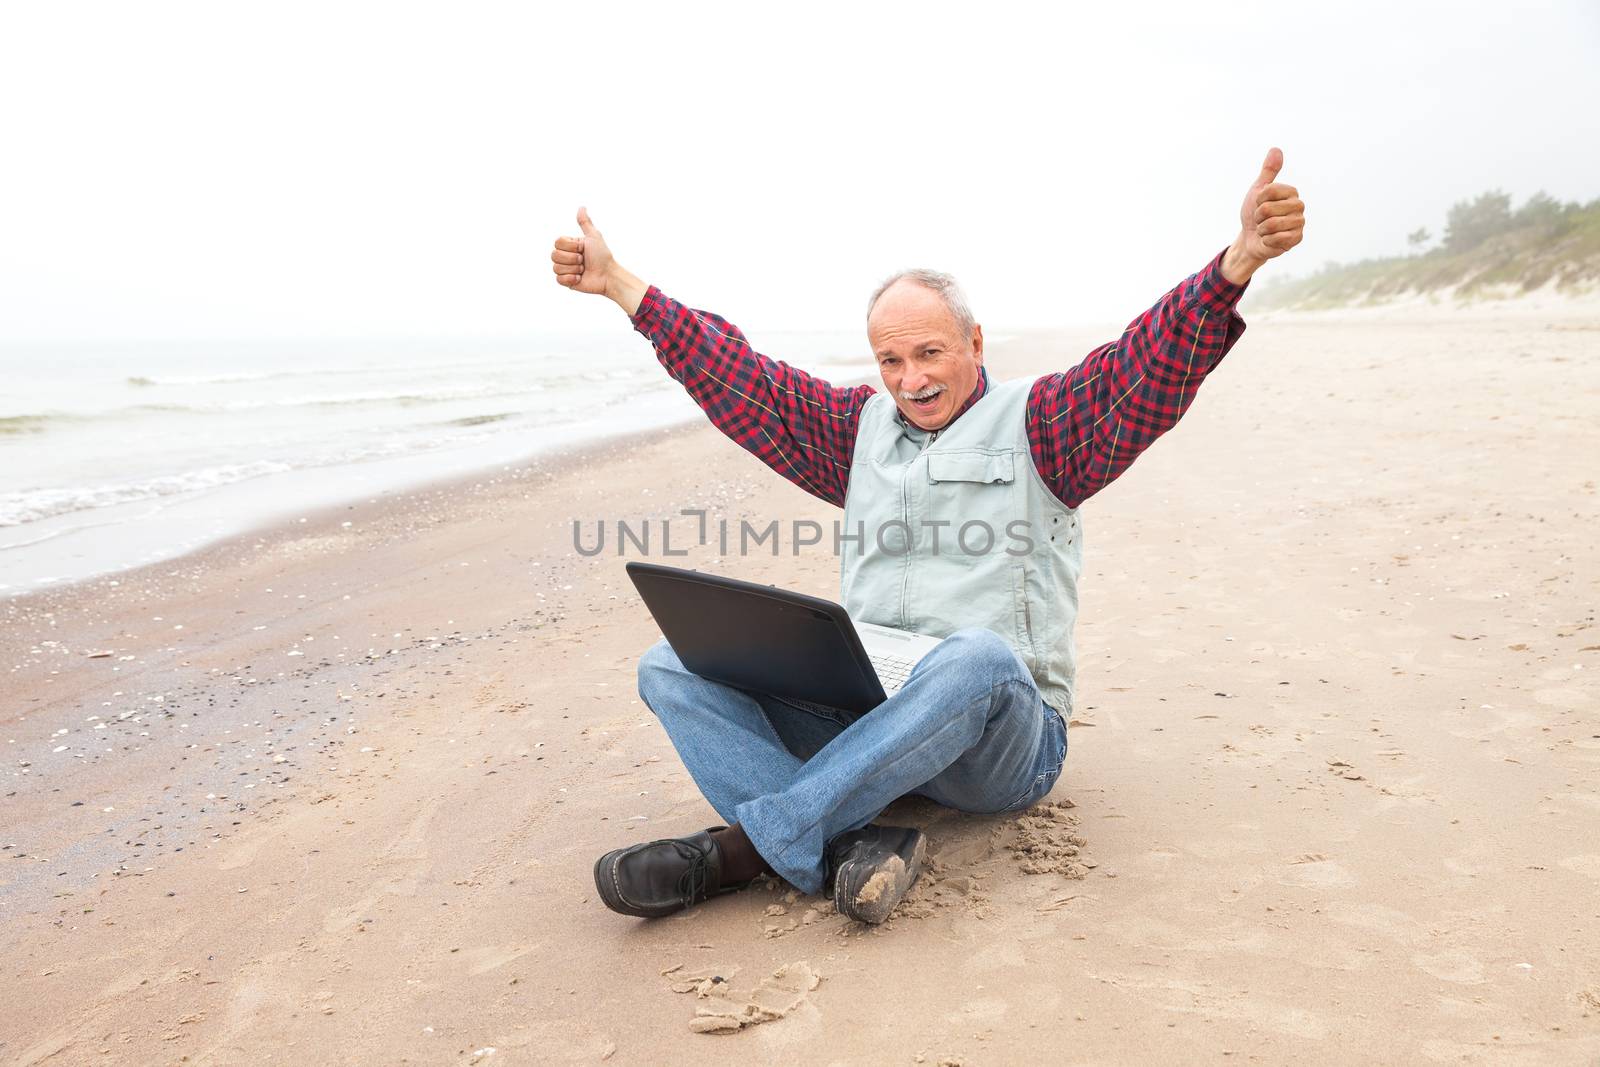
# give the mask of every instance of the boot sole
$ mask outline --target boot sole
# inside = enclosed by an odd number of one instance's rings
[[[926,859],[927,841],[925,836],[919,834],[909,865],[900,855],[893,855],[883,862],[868,868],[859,863],[851,863],[839,872],[835,895],[836,909],[850,919],[876,925],[886,920],[920,875]]]

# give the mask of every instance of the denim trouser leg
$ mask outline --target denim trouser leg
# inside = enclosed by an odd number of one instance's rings
[[[843,721],[809,712],[768,695],[752,693],[703,678],[687,670],[664,639],[647,651],[638,665],[638,687],[641,698],[655,712],[703,795],[722,819],[730,825],[740,820],[737,811],[740,804],[769,792],[786,789],[808,759],[846,728]]]
[[[639,693],[660,719],[702,793],[725,821],[740,823],[762,856],[780,875],[807,893],[822,888],[825,845],[834,835],[865,825],[896,798],[913,792],[966,812],[998,812],[1027,806],[1050,789],[1065,757],[1065,729],[1057,715],[1043,703],[1022,661],[997,635],[978,628],[953,633],[917,664],[905,686],[867,716],[825,715],[767,695],[752,694],[688,673],[666,642],[657,643],[640,662]]]

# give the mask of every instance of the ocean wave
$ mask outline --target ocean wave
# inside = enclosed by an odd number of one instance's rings
[[[43,432],[50,426],[59,421],[69,420],[74,417],[58,413],[36,413],[0,417],[0,435],[17,435]]]
[[[237,413],[302,408],[332,408],[362,406],[381,406],[414,407],[468,400],[497,399],[531,395],[543,392],[543,387],[535,382],[508,389],[499,389],[489,386],[459,386],[424,392],[414,390],[357,392],[342,394],[305,394],[269,399],[245,399],[203,404],[156,404],[136,405],[127,410],[161,411],[201,414]]]
[[[458,373],[464,370],[481,369],[501,369],[517,365],[501,360],[472,360],[435,363],[400,363],[391,367],[362,365],[345,367],[309,366],[302,369],[284,369],[188,375],[176,374],[129,375],[124,380],[126,384],[136,387],[227,385],[298,378],[319,379],[340,376],[370,377],[386,373],[413,375],[444,371]]]
[[[520,412],[504,412],[506,413],[475,415],[458,418],[445,421],[444,425],[462,427],[471,427],[490,424],[505,421],[524,413]]]
[[[354,446],[291,461],[264,460],[216,466],[116,484],[51,488],[32,488],[0,494],[0,527],[18,526],[66,514],[208,491],[267,475],[302,470],[352,465],[370,461],[424,453],[478,439],[482,435],[444,432]],[[464,417],[435,424],[465,429],[515,418],[517,412]]]
[[[280,378],[314,374],[318,376],[341,373],[365,373],[365,371],[319,369],[302,372],[269,371],[212,375],[164,375],[160,376],[132,375],[125,378],[126,385],[142,388],[165,386],[179,386],[250,383]]]
[[[284,472],[293,469],[290,464],[274,461],[257,461],[249,463],[225,465],[122,484],[41,489],[0,494],[0,526],[16,526],[74,512],[167,497],[213,489],[268,474]]]
[[[377,407],[413,408],[471,400],[499,400],[535,396],[545,391],[542,385],[530,384],[510,389],[495,389],[490,387],[464,388],[432,393],[410,391],[355,393],[340,395],[305,395],[263,400],[242,400],[213,403],[141,403],[89,412],[32,412],[0,417],[0,436],[42,433],[63,425],[102,422],[149,415],[233,415],[301,408],[307,409]]]

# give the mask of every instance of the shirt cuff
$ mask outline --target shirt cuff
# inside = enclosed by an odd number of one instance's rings
[[[1228,281],[1222,273],[1221,264],[1227,250],[1225,247],[1195,278],[1196,285],[1194,298],[1199,305],[1217,312],[1232,312],[1248,287],[1249,282],[1239,285]]]
[[[655,286],[650,284],[637,310],[630,318],[635,330],[648,336],[651,327],[661,319],[667,297]]]

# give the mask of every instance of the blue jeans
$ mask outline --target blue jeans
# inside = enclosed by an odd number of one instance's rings
[[[867,825],[893,800],[912,793],[967,813],[997,813],[1022,810],[1048,794],[1060,774],[1068,743],[1061,715],[1044,703],[1021,658],[993,632],[975,628],[956,631],[918,662],[903,688],[867,715],[812,707],[710,681],[688,671],[666,641],[657,642],[641,659],[638,676],[640,696],[657,715],[702,794],[725,822],[740,824],[760,854],[779,875],[806,893],[820,892],[824,882],[824,849],[833,836]]]

